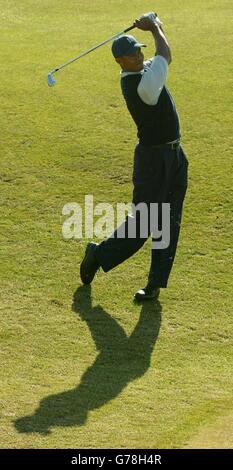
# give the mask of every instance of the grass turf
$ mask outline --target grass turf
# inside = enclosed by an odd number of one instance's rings
[[[186,199],[180,243],[168,290],[163,291],[156,309],[152,304],[142,307],[132,304],[134,290],[144,284],[150,260],[150,242],[134,257],[107,275],[100,272],[91,290],[82,288],[78,272],[87,240],[64,241],[61,234],[63,205],[73,201],[83,204],[85,194],[94,194],[95,202],[129,202],[131,198],[131,172],[135,130],[123,102],[119,86],[119,71],[107,46],[57,74],[57,87],[48,89],[45,74],[54,67],[129,25],[135,17],[154,8],[153,1],[136,2],[101,0],[97,2],[29,0],[5,2],[1,1],[2,36],[1,113],[1,265],[1,396],[0,403],[1,429],[0,446],[9,448],[110,447],[173,448],[196,445],[195,436],[216,422],[218,427],[232,417],[233,391],[232,365],[232,242],[231,221],[232,193],[232,9],[230,0],[215,1],[160,1],[158,13],[164,21],[173,52],[173,62],[170,67],[168,85],[175,98],[182,122],[183,145],[190,162],[189,190]],[[147,56],[153,56],[153,42],[149,34],[137,31],[135,36],[148,43]],[[228,447],[227,436],[219,445]]]

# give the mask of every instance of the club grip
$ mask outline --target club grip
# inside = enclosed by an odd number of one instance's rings
[[[135,26],[134,25],[124,30],[124,34],[125,33],[135,28]]]

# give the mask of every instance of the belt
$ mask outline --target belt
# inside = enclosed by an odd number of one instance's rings
[[[180,145],[180,139],[178,139],[175,141],[166,143],[157,145],[153,145],[150,147],[157,148],[168,148],[172,150],[173,150],[177,149]]]
[[[180,145],[180,140],[177,141],[169,143],[166,143],[165,146],[171,149],[172,150],[173,150],[177,149]]]

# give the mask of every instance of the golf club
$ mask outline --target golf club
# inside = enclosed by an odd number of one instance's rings
[[[56,80],[54,79],[53,74],[54,74],[66,66],[74,62],[84,56],[95,50],[109,42],[122,35],[135,28],[134,24],[133,26],[130,27],[121,32],[118,33],[99,44],[84,52],[76,57],[57,67],[55,69],[48,73],[47,80],[48,85],[51,87],[55,85],[56,84]]]

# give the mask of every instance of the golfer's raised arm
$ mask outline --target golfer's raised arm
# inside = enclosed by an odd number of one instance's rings
[[[161,56],[167,61],[168,65],[170,64],[172,60],[171,51],[170,47],[163,31],[161,27],[154,24],[152,27],[151,31],[155,40],[156,53],[154,54]]]
[[[155,48],[156,50],[155,55],[159,55],[165,58],[169,65],[172,59],[171,56],[171,50],[162,28],[161,25],[162,24],[158,18],[156,18],[156,14],[149,14],[148,15],[144,15],[140,18],[135,20],[134,25],[139,29],[146,31],[151,31],[155,40]]]
[[[171,62],[171,52],[169,44],[161,27],[148,17],[143,17],[135,21],[135,26],[142,30],[151,32],[155,41],[155,58],[150,62],[150,66],[143,75],[138,88],[138,93],[141,99],[148,105],[156,105],[158,101],[161,92],[165,84],[168,71],[168,66]]]

